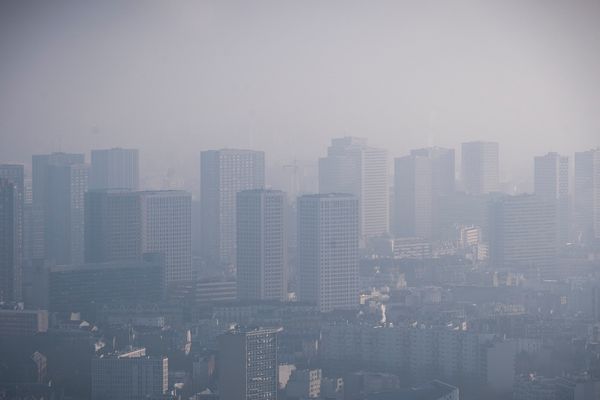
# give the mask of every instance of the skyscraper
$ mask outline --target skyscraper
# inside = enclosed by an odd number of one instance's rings
[[[584,240],[587,238],[600,237],[600,148],[581,152],[575,152],[575,159],[574,206],[575,220],[575,229],[578,234],[583,235]]]
[[[563,157],[556,153],[549,153],[543,156],[534,157],[534,191],[535,195],[546,201],[554,202],[557,210],[557,224],[559,245],[568,242],[569,224],[569,162],[568,157]]]
[[[265,161],[264,152],[248,150],[223,149],[219,150],[202,151],[201,156],[201,223],[202,253],[205,258],[213,263],[234,264],[236,253],[236,196],[239,191],[264,188],[265,179]]]
[[[417,156],[429,158],[431,162],[431,206],[432,230],[431,234],[432,238],[441,239],[444,237],[443,233],[444,229],[443,224],[444,216],[442,215],[447,199],[455,194],[455,153],[454,149],[450,149],[438,147],[429,147],[425,148],[411,150],[410,156]]]
[[[165,283],[191,281],[193,277],[191,254],[191,195],[183,191],[153,191],[131,192],[116,190],[98,190],[88,192],[86,196],[86,210],[85,245],[87,262],[101,262],[131,260],[141,260],[144,253],[162,253],[165,258]]]
[[[478,141],[463,143],[462,148],[461,177],[466,193],[476,195],[499,191],[499,145],[495,142],[485,142]]]
[[[84,154],[53,153],[46,155],[36,155],[32,156],[33,176],[32,188],[33,192],[33,200],[32,221],[34,228],[32,235],[32,257],[38,259],[47,259],[60,264],[79,263],[83,261],[83,252],[84,194],[88,186],[88,166],[84,164]]]
[[[376,237],[388,233],[389,212],[388,171],[387,152],[383,149],[374,148],[367,145],[366,139],[351,137],[333,139],[326,157],[319,159],[319,193],[346,193],[355,195],[359,201],[360,234],[362,238]]]
[[[142,230],[144,225],[142,221],[140,196],[138,192],[131,192],[123,190],[91,190],[86,193],[85,198],[85,262],[90,263],[95,263],[122,260],[139,260],[143,252]]]
[[[556,262],[557,247],[556,212],[555,203],[544,200],[534,195],[519,195],[515,196],[504,196],[491,201],[489,211],[489,245],[490,259],[493,265],[501,267],[525,267],[552,268]]]
[[[431,162],[432,178],[431,176],[432,188],[432,194],[435,196],[444,196],[453,194],[455,191],[455,153],[454,149],[450,149],[439,147],[430,147],[411,150],[411,155],[429,158]]]
[[[20,300],[22,287],[22,273],[24,258],[24,231],[25,225],[24,202],[25,198],[24,175],[24,166],[15,164],[0,164],[0,194],[2,207],[0,214],[0,297],[9,300]]]
[[[191,194],[186,191],[148,191],[140,192],[142,230],[142,249],[144,253],[162,253],[165,257],[165,280],[167,284],[174,282],[189,281],[194,278],[193,274],[191,254]]]
[[[359,299],[358,276],[358,201],[355,196],[348,194],[320,194],[301,196],[298,200],[298,261],[297,266],[299,283],[298,290],[298,298],[302,301],[316,303],[320,311],[326,312],[338,309],[348,309],[357,306]]]
[[[433,217],[432,212],[433,200],[432,189],[432,160],[428,157],[411,155],[395,159],[395,174],[394,183],[395,193],[394,198],[395,232],[397,236],[431,238]]]
[[[278,388],[278,374],[277,335],[280,329],[266,328],[247,329],[243,328],[238,328],[218,336],[218,363],[221,373],[219,377],[219,392],[221,400],[276,400]]]
[[[22,281],[21,283],[22,271],[22,239],[19,214],[22,209],[19,205],[20,203],[19,190],[17,186],[13,181],[0,177],[0,300],[7,301],[17,301],[21,299]]]
[[[114,148],[102,150],[91,150],[91,159],[90,180],[89,185],[90,189],[125,189],[134,191],[139,189],[139,153],[137,149],[131,149]]]
[[[45,214],[46,227],[46,258],[60,264],[81,263],[84,259],[84,195],[87,189],[88,175],[88,166],[84,164],[74,164],[70,165],[52,165],[48,167],[48,180],[49,186],[47,202],[48,207]]]
[[[24,176],[24,166],[19,164],[0,164],[0,177],[12,182],[16,185],[20,193],[20,196],[24,198],[25,189],[24,184],[25,177]]]
[[[237,270],[238,298],[245,300],[285,300],[287,293],[287,287],[285,255],[286,246],[284,224],[284,212],[285,194],[281,191],[255,189],[239,192],[237,196]]]

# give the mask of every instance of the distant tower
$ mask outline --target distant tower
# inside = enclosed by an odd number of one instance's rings
[[[543,156],[534,157],[534,194],[542,199],[555,203],[557,213],[557,224],[559,245],[563,245],[568,241],[569,225],[569,162],[568,157],[563,157],[556,153],[549,153]]]
[[[86,196],[86,212],[85,245],[87,262],[103,262],[123,260],[141,260],[144,253],[162,253],[165,258],[165,283],[169,283],[190,281],[194,278],[193,274],[191,254],[191,194],[183,191],[153,191],[131,192],[112,190],[88,192]]]
[[[465,188],[466,193],[477,195],[490,193],[499,191],[499,145],[495,142],[468,142],[462,144],[462,153],[461,174],[462,182]]]
[[[600,148],[581,152],[575,152],[575,159],[574,206],[576,231],[584,236],[584,239],[600,238]]]
[[[355,195],[359,201],[360,234],[363,239],[379,236],[388,233],[389,212],[388,163],[386,150],[367,146],[367,139],[351,137],[333,139],[326,157],[319,159],[319,193],[346,193]]]
[[[557,246],[556,211],[554,203],[542,199],[534,195],[526,195],[510,196],[506,195],[492,201],[489,211],[489,233],[490,259],[493,265],[500,267],[529,267],[550,268],[556,265]]]
[[[191,194],[186,191],[148,191],[140,192],[143,227],[142,244],[144,252],[155,252],[164,254],[165,258],[166,273],[165,280],[167,284],[174,282],[189,281],[193,279],[193,273],[191,255]]]
[[[263,151],[223,149],[219,150],[202,151],[201,156],[201,223],[202,253],[205,259],[218,263],[229,264],[235,264],[236,248],[236,196],[239,191],[263,188],[265,183],[265,157]]]
[[[84,194],[88,187],[88,167],[84,162],[84,154],[53,153],[46,155],[36,155],[32,156],[33,176],[33,233],[33,258],[50,260],[60,264],[83,263],[84,247]]]
[[[300,196],[298,200],[298,260],[297,265],[299,282],[298,297],[300,301],[316,303],[320,311],[327,312],[337,309],[350,309],[356,307],[359,301],[358,272],[358,201],[355,196],[348,194],[321,194]]]
[[[14,182],[4,178],[0,177],[0,300],[9,301],[17,301],[21,299],[22,255],[22,230],[20,226],[20,209],[21,211],[19,190]]]
[[[144,226],[141,210],[141,197],[138,192],[132,192],[121,190],[89,190],[85,196],[85,263],[99,263],[113,261],[140,260],[143,253],[142,231]]]
[[[22,282],[22,272],[24,257],[24,198],[25,194],[24,181],[24,165],[6,164],[0,164],[0,298],[6,300],[17,301],[21,300]]]
[[[139,153],[137,149],[130,149],[115,148],[103,150],[91,150],[91,159],[90,180],[89,185],[90,189],[125,189],[134,191],[139,189]]]
[[[455,179],[456,170],[455,163],[455,150],[441,147],[429,147],[425,148],[411,150],[410,156],[417,156],[429,158],[431,162],[431,186],[432,230],[431,234],[432,238],[440,239],[443,235],[443,210],[449,197],[454,195],[456,190]]]
[[[223,334],[218,337],[218,365],[221,372],[218,383],[220,400],[277,400],[278,384],[278,346],[277,337],[280,329],[266,328],[247,329],[239,328]]]
[[[435,196],[443,196],[455,194],[455,153],[454,149],[450,149],[438,147],[430,147],[411,150],[411,155],[429,158],[431,161],[432,179],[432,194]]]
[[[285,262],[285,254],[286,246],[284,224],[284,214],[285,194],[281,191],[256,189],[239,192],[237,196],[237,273],[238,297],[243,300],[285,300],[287,295],[287,284]]]
[[[410,155],[395,159],[394,198],[395,207],[394,214],[396,218],[395,229],[396,236],[413,237],[432,238],[432,204],[433,200],[432,189],[432,160],[428,157]]]

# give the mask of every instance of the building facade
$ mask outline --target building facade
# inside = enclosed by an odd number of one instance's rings
[[[320,311],[326,312],[338,309],[349,309],[357,306],[359,298],[358,274],[358,201],[355,196],[347,194],[302,195],[298,200],[298,288],[298,300],[317,304]]]
[[[333,139],[326,157],[319,159],[319,193],[346,193],[355,195],[359,202],[360,234],[363,239],[380,236],[389,232],[388,158],[386,150],[368,146],[366,139],[350,137]]]
[[[167,285],[176,282],[190,282],[194,276],[192,265],[191,242],[191,194],[184,191],[153,191],[131,192],[116,190],[98,190],[88,192],[86,196],[86,217],[85,238],[86,260],[90,262],[102,262],[132,260],[141,260],[144,253],[162,253],[165,258],[165,281]]]
[[[558,240],[560,245],[564,245],[569,239],[569,158],[555,153],[549,153],[543,156],[534,157],[534,194],[543,199],[555,203],[557,219]]]
[[[219,150],[202,151],[201,156],[201,251],[204,258],[212,263],[235,264],[236,248],[236,205],[237,193],[244,190],[257,189],[263,188],[265,183],[265,159],[264,152],[248,150],[223,149]]]
[[[495,142],[485,142],[478,141],[462,143],[461,168],[461,179],[466,193],[476,195],[485,194],[499,191],[499,145]]]
[[[581,152],[575,152],[574,195],[575,231],[582,240],[600,237],[600,148]]]
[[[159,398],[168,391],[168,357],[154,357],[146,356],[145,348],[141,348],[119,353],[115,353],[104,356],[93,358],[91,368],[92,383],[91,398],[95,400],[144,400],[150,398]]]
[[[504,196],[495,200],[491,201],[489,211],[489,246],[490,260],[493,265],[501,267],[526,267],[549,268],[555,266],[557,251],[556,209],[554,203],[546,201],[534,195],[518,195],[516,196]]]
[[[19,189],[18,177],[11,177],[7,172],[7,168],[0,167],[0,299],[4,301],[20,301],[22,296],[23,245],[23,196],[22,187]]]
[[[124,189],[134,191],[139,190],[139,151],[135,149],[111,148],[113,149],[91,150],[91,161],[89,189]]]
[[[221,400],[276,400],[279,382],[278,377],[278,369],[277,336],[280,329],[266,328],[247,329],[238,328],[218,336],[218,369],[222,372],[219,377],[219,392]]]
[[[34,258],[46,259],[59,264],[81,263],[84,259],[84,194],[88,187],[88,165],[84,164],[84,154],[53,153],[48,155],[36,155],[32,156],[33,174],[33,213],[34,239],[33,248]]]
[[[95,308],[105,304],[132,304],[148,304],[161,301],[164,297],[164,256],[157,254],[146,254],[143,261],[117,261],[101,263],[91,263],[79,265],[57,266],[50,267],[48,282],[49,306],[50,311],[76,312],[95,311]]]
[[[280,191],[258,189],[239,192],[237,196],[237,268],[238,296],[240,300],[285,300],[287,296],[286,249],[284,215],[285,197],[284,193]]]
[[[395,235],[403,237],[414,237],[431,238],[432,234],[433,220],[432,161],[429,157],[411,155],[395,159],[394,194],[394,214],[396,218],[395,229]]]

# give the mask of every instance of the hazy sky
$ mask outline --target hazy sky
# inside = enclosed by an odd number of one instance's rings
[[[198,154],[203,149],[223,147],[247,147],[266,150],[270,162],[296,158],[308,160],[323,154],[331,136],[353,135],[368,137],[372,144],[388,148],[393,156],[403,155],[411,148],[428,145],[455,146],[466,140],[499,140],[505,178],[531,174],[531,155],[554,151],[569,153],[600,145],[600,1],[505,0],[491,1],[126,1],[6,1],[0,1],[0,162],[30,162],[30,154],[59,150],[78,151],[116,146],[139,147],[145,169],[159,172],[171,167],[190,178],[197,176]]]

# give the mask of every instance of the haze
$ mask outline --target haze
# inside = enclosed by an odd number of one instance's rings
[[[6,161],[30,163],[30,155],[59,150],[77,152],[116,146],[141,148],[143,174],[180,176],[185,188],[197,190],[199,151],[222,146],[266,150],[268,164],[296,159],[316,162],[331,138],[347,135],[367,137],[371,144],[388,148],[394,157],[416,147],[430,145],[456,147],[465,140],[491,140],[500,142],[502,179],[531,176],[531,155],[557,151],[567,154],[597,145],[600,128],[597,107],[600,102],[600,1],[530,1],[474,2],[391,1],[387,2],[329,1],[286,2],[152,1],[139,2],[5,1],[0,6],[0,158]]]

